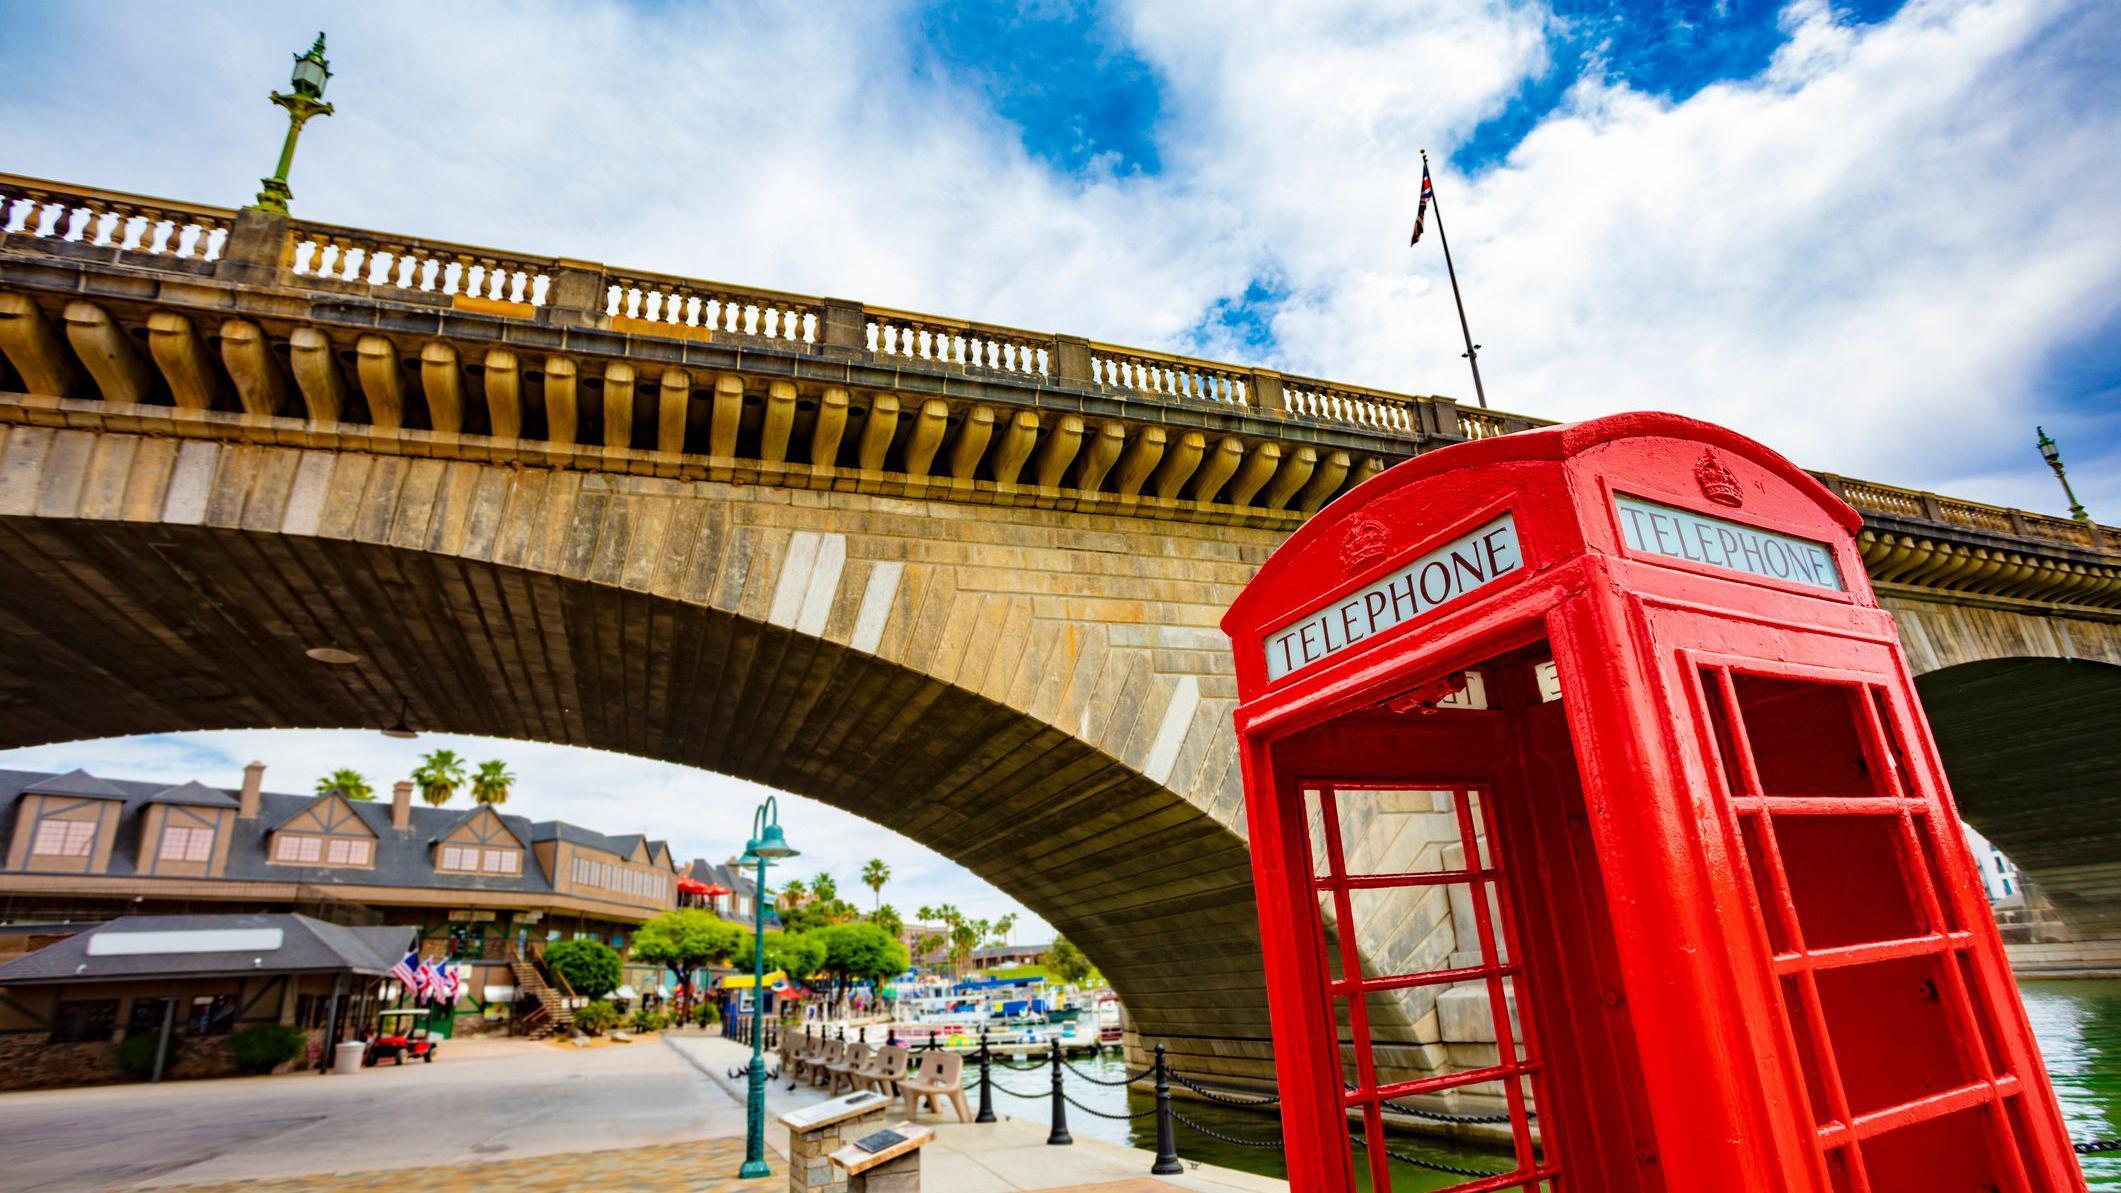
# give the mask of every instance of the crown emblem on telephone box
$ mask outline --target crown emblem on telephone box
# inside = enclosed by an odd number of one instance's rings
[[[1390,534],[1384,523],[1373,518],[1361,518],[1348,528],[1339,552],[1344,566],[1350,574],[1388,554],[1391,548]]]
[[[1742,505],[1743,497],[1736,476],[1715,457],[1712,452],[1705,450],[1694,471],[1698,486],[1706,497],[1719,504],[1734,507]]]

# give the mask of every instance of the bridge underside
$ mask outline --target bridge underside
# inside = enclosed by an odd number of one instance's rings
[[[1023,901],[1077,941],[1118,987],[1142,1033],[1169,1040],[1196,1072],[1267,1053],[1264,1045],[1223,1038],[1264,1035],[1264,995],[1247,856],[1243,842],[1202,810],[1067,733],[951,684],[830,642],[708,608],[615,587],[435,553],[349,541],[180,525],[5,517],[0,535],[0,748],[144,732],[216,728],[379,727],[406,715],[417,728],[594,747],[698,766],[821,799],[937,849]],[[356,650],[361,666],[326,667],[302,653],[321,644]],[[702,805],[703,818],[741,811]]]
[[[1963,817],[1993,842],[2044,892],[2077,932],[2088,937],[2121,938],[2121,667],[2083,660],[2009,658],[1962,664],[1920,676],[1916,681]]]

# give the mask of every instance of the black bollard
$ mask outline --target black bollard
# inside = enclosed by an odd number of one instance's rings
[[[859,1028],[858,1042],[866,1045],[866,1024]]]
[[[886,1046],[897,1046],[898,1042],[895,1030],[895,1022],[887,1027],[887,1035]]]
[[[997,1121],[992,1106],[992,1095],[990,1069],[990,1053],[986,1031],[982,1028],[980,1039],[979,1064],[979,1109],[974,1121],[978,1123],[991,1123]]]
[[[845,1037],[844,1022],[837,1027],[837,1039],[841,1042],[845,1042]]]
[[[931,1052],[938,1051],[942,1048],[939,1041],[939,1035],[935,1030],[931,1028],[926,1049]]]
[[[1052,1070],[1051,1083],[1051,1128],[1047,1145],[1067,1145],[1072,1143],[1066,1120],[1066,1105],[1063,1092],[1063,1062],[1060,1044],[1057,1038],[1052,1041],[1051,1066]]]
[[[1165,1045],[1159,1042],[1155,1047],[1154,1083],[1157,1137],[1156,1153],[1150,1173],[1157,1175],[1177,1174],[1183,1171],[1175,1146]]]

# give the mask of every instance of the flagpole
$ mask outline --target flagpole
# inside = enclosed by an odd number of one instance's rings
[[[1477,357],[1478,347],[1471,339],[1470,332],[1440,210],[1440,202],[1431,186],[1430,205],[1435,214],[1438,237],[1443,249],[1466,348],[1465,357],[1469,362],[1479,406],[1484,409],[1488,406],[1481,381]],[[1429,165],[1426,150],[1422,149],[1421,153],[1425,176]]]

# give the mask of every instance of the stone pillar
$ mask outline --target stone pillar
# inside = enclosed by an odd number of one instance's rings
[[[789,1130],[789,1193],[844,1193],[848,1188],[847,1176],[830,1161],[831,1154],[879,1128],[895,1101],[872,1091],[863,1091],[782,1115],[781,1122]]]
[[[1071,336],[1055,336],[1049,352],[1052,379],[1057,382],[1090,385],[1094,381],[1089,343],[1085,338]]]
[[[862,304],[848,300],[828,299],[822,303],[817,344],[823,354],[830,357],[849,358],[867,355],[866,314]]]
[[[592,326],[603,317],[608,300],[608,286],[602,264],[561,258],[555,263],[541,316],[545,322],[568,326]]]
[[[1251,375],[1249,386],[1250,405],[1254,410],[1281,412],[1285,410],[1282,376],[1277,372],[1265,370],[1255,370]]]
[[[290,217],[285,212],[272,212],[256,207],[245,207],[239,210],[223,246],[222,255],[214,268],[217,279],[247,285],[271,285],[275,283],[287,251]]]

